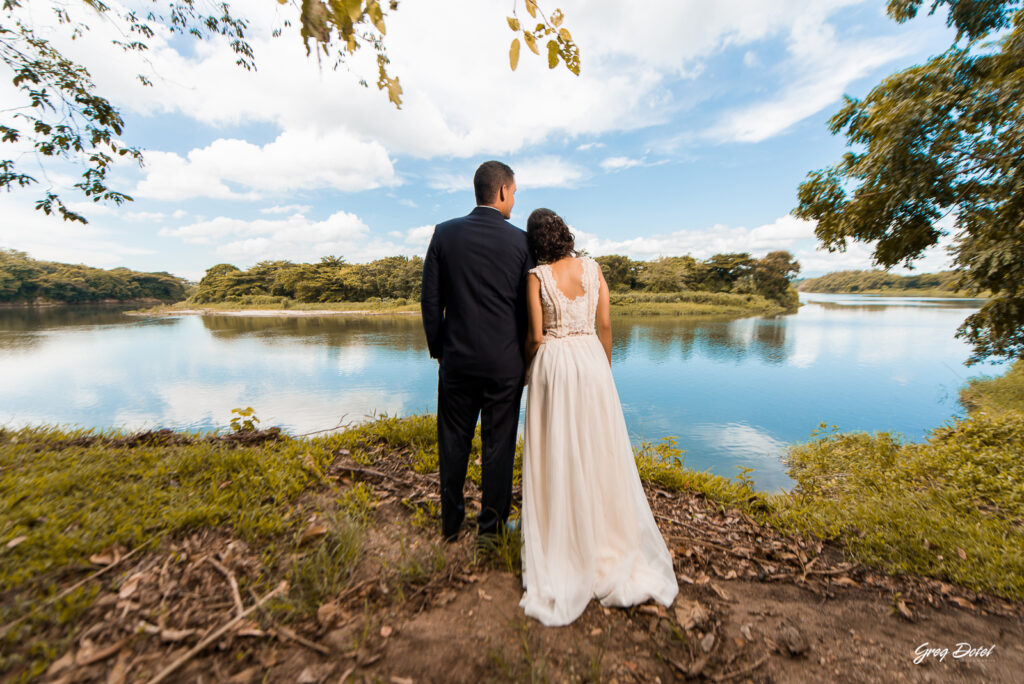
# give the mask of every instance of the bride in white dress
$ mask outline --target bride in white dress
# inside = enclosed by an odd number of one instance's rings
[[[592,597],[606,606],[630,606],[652,599],[668,607],[679,592],[671,556],[653,518],[638,474],[621,406],[611,373],[611,331],[607,285],[597,262],[588,257],[575,258],[573,237],[564,221],[549,209],[537,209],[528,219],[527,236],[541,266],[531,270],[527,282],[529,329],[527,343],[528,377],[523,459],[522,556],[524,593],[520,603],[526,614],[550,626],[569,624],[582,614]]]

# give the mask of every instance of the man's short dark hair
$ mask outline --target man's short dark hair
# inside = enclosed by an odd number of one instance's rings
[[[500,189],[503,185],[511,185],[514,179],[514,173],[509,166],[499,161],[491,160],[480,165],[474,174],[474,188],[477,205],[490,205],[496,200]]]

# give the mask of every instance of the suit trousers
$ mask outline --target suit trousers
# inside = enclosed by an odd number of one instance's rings
[[[468,375],[445,369],[443,363],[439,371],[437,421],[441,498],[442,532],[445,540],[455,540],[465,517],[464,486],[472,442],[478,418],[480,418],[482,447],[481,510],[477,520],[478,535],[496,534],[503,526],[509,514],[512,496],[513,468],[524,376],[497,378]]]

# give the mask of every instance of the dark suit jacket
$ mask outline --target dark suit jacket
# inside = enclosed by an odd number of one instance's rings
[[[525,278],[535,263],[524,232],[504,220],[497,209],[478,206],[467,216],[437,224],[425,258],[421,294],[421,310],[430,356],[440,360],[443,368],[464,374],[494,377],[514,377],[524,374],[524,346],[527,327]]]

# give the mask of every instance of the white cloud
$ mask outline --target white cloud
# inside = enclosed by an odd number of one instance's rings
[[[121,213],[121,217],[126,220],[132,222],[158,222],[164,220],[166,216],[163,212],[156,212],[140,211],[138,212],[125,212]]]
[[[613,254],[624,254],[632,258],[645,260],[662,256],[676,256],[689,254],[697,258],[707,258],[715,254],[731,252],[750,252],[756,256],[778,249],[793,249],[799,240],[813,236],[813,224],[787,215],[779,218],[775,222],[750,229],[743,227],[730,227],[723,225],[716,225],[704,230],[683,230],[664,235],[643,236],[622,240],[601,239],[594,235],[574,228],[577,245],[594,255]]]
[[[578,145],[576,149],[579,151],[587,151],[587,150],[603,148],[606,146],[605,143],[597,142],[591,142]]]
[[[577,245],[592,255],[622,254],[641,261],[660,257],[689,255],[702,260],[720,253],[748,252],[757,259],[774,250],[788,250],[800,264],[802,276],[813,276],[832,271],[878,268],[871,263],[872,245],[851,242],[846,252],[831,253],[819,246],[814,234],[814,223],[786,215],[770,223],[752,228],[717,225],[701,230],[685,230],[660,235],[640,236],[624,240],[604,239],[573,227]],[[927,250],[913,272],[933,272],[950,268],[949,255],[944,251],[952,238],[943,237],[938,245]],[[909,273],[908,269],[896,268],[894,272]]]
[[[403,235],[400,234],[404,241],[407,245],[421,249],[420,254],[424,254],[435,229],[435,225],[425,225],[410,229]]]
[[[96,219],[89,213],[90,223],[86,225],[64,221],[57,215],[48,216],[34,209],[26,191],[18,191],[11,193],[0,193],[0,246],[26,252],[34,258],[69,263],[83,263],[91,266],[107,268],[131,264],[133,259],[142,255],[154,254],[155,250],[130,244],[137,241],[128,236],[120,235],[108,226],[110,219],[102,214]],[[89,202],[86,212],[95,207]]]
[[[879,67],[908,54],[913,49],[904,37],[879,38],[867,40],[845,41],[837,38],[834,27],[822,21],[815,11],[798,18],[792,26],[788,49],[791,58],[783,68],[787,84],[779,94],[761,102],[745,106],[723,115],[723,120],[705,133],[713,140],[756,143],[781,133],[796,123],[839,100],[850,84]]]
[[[260,213],[275,215],[296,213],[299,214],[308,214],[312,209],[311,205],[288,204],[290,205],[277,205],[260,209]]]
[[[644,165],[645,162],[641,159],[635,159],[624,156],[615,156],[604,159],[599,165],[607,171],[617,171]]]
[[[392,163],[382,145],[376,142],[363,142],[341,129],[323,133],[307,129],[299,131],[285,131],[276,140],[261,147],[238,139],[218,139],[205,148],[193,149],[185,159],[174,153],[151,151],[146,154],[146,177],[138,183],[137,196],[166,200],[206,197],[229,199],[255,199],[264,194],[275,194],[304,189],[329,188],[346,191],[364,190],[397,183]],[[232,189],[228,183],[250,189],[247,194]]]
[[[584,168],[556,156],[547,155],[530,159],[524,159],[514,164],[515,175],[517,188],[562,188],[573,187],[586,176]]]
[[[555,155],[545,155],[537,157],[508,162],[514,172],[517,189],[554,188],[565,188],[574,187],[587,176],[586,169]],[[457,192],[473,192],[473,171],[467,169],[467,173],[437,172],[428,177],[427,184],[433,189],[450,193]]]
[[[434,226],[421,226],[402,233],[391,233],[392,240],[383,240],[373,236],[368,226],[355,214],[339,211],[322,221],[314,221],[300,214],[280,219],[243,220],[224,216],[171,229],[162,229],[159,235],[181,239],[186,243],[210,246],[218,259],[224,259],[241,266],[268,259],[280,259],[309,262],[317,261],[323,256],[332,255],[344,256],[349,262],[363,262],[394,255],[422,255]]]

